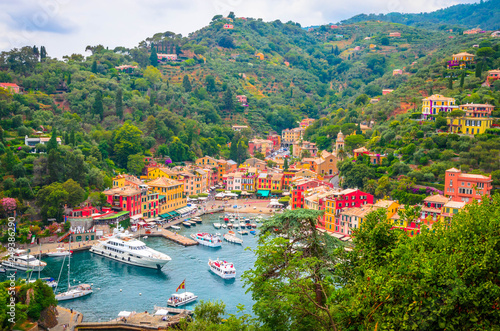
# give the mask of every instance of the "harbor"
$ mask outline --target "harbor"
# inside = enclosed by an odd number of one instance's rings
[[[255,256],[247,247],[257,248],[257,237],[253,235],[243,236],[243,243],[239,245],[224,241],[221,247],[213,248],[201,245],[187,246],[179,243],[179,238],[189,239],[191,234],[202,232],[227,234],[227,229],[215,229],[213,224],[221,221],[222,213],[202,215],[202,223],[188,228],[181,226],[177,234],[169,230],[152,231],[146,235],[142,233],[140,238],[147,246],[170,256],[172,260],[160,270],[137,267],[96,255],[88,251],[87,244],[76,247],[72,243],[71,248],[74,252],[71,261],[71,285],[92,284],[94,291],[91,295],[74,300],[60,302],[59,306],[83,314],[83,323],[95,323],[93,324],[82,324],[83,329],[105,329],[116,328],[108,322],[115,320],[121,311],[152,312],[154,306],[166,306],[168,300],[175,291],[178,285],[185,280],[186,290],[198,296],[198,300],[181,307],[167,309],[173,313],[179,314],[178,309],[191,311],[199,300],[220,300],[225,303],[229,314],[238,314],[237,304],[242,304],[246,307],[244,313],[250,313],[253,302],[251,295],[246,293],[241,276],[244,271],[253,267]],[[64,271],[58,279],[63,261],[63,257],[43,257],[42,260],[48,264],[41,273],[41,277],[53,277],[59,281],[60,287],[57,292],[65,291],[67,286],[67,275]],[[225,280],[210,271],[208,260],[218,258],[233,263],[237,271],[235,279]],[[162,234],[166,233],[178,239],[173,240]],[[256,214],[245,214],[244,217],[259,216]],[[99,328],[96,323],[107,323]],[[175,315],[170,317],[169,322],[174,321]]]

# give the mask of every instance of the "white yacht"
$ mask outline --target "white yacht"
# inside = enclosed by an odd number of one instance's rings
[[[209,267],[212,272],[224,279],[231,279],[236,277],[236,270],[234,267],[233,263],[225,262],[227,261],[222,261],[218,259],[213,261],[209,258],[208,265]]]
[[[2,265],[7,268],[11,268],[20,270],[25,271],[29,270],[34,272],[38,272],[43,270],[47,264],[41,261],[34,256],[29,254],[25,254],[26,250],[17,249],[11,254],[7,260],[2,261]]]
[[[142,241],[133,238],[127,231],[121,232],[115,229],[114,234],[100,239],[100,242],[92,246],[90,250],[91,252],[114,260],[133,265],[143,267],[155,269],[160,269],[172,259],[167,255],[147,247]]]
[[[242,244],[244,240],[238,237],[237,237],[234,231],[229,231],[229,232],[223,235],[224,239],[229,242],[237,244]]]
[[[50,257],[60,257],[67,256],[72,254],[72,252],[62,247],[58,247],[55,252],[48,252],[46,255]]]
[[[63,301],[70,300],[82,297],[88,295],[92,294],[93,292],[91,285],[85,284],[82,284],[78,285],[69,287],[67,291],[56,295],[55,298],[59,301]]]
[[[219,235],[218,234],[214,235],[207,233],[197,233],[195,234],[191,234],[192,239],[198,242],[199,244],[204,245],[210,247],[220,247],[222,244],[222,240],[221,240]]]

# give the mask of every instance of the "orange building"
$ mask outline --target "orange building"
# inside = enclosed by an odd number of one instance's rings
[[[444,194],[452,200],[455,201],[471,202],[473,200],[477,200],[481,201],[483,195],[491,196],[492,182],[491,175],[487,176],[476,174],[464,174],[462,171],[455,168],[451,168],[446,171],[445,176],[445,187]]]

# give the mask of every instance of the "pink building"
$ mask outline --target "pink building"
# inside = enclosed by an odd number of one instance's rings
[[[398,75],[402,75],[403,72],[402,69],[396,69],[394,70],[393,71],[393,76]]]
[[[476,174],[465,174],[455,168],[451,168],[446,171],[445,176],[445,188],[444,192],[445,196],[449,197],[454,201],[470,202],[473,200],[481,200],[483,195],[490,196],[492,185],[491,175],[487,176]]]
[[[299,126],[301,126],[299,127],[305,129],[313,123],[314,123],[315,120],[310,118],[305,118],[300,122]]]
[[[258,139],[253,139],[249,141],[249,146],[248,150],[250,155],[254,155],[256,152],[260,152],[266,156],[272,152],[274,148],[274,142],[270,140]]]
[[[232,29],[235,27],[231,24],[224,24],[223,28],[226,29]]]
[[[464,104],[459,106],[459,109],[465,112],[465,116],[470,117],[490,117],[492,112],[493,111],[495,107],[493,105],[485,104]]]
[[[393,89],[383,89],[382,92],[383,95],[386,95],[394,91]]]
[[[247,97],[244,95],[237,95],[236,97],[239,103],[240,102],[242,104],[247,104]]]
[[[401,33],[397,32],[392,32],[388,35],[391,37],[401,37]]]
[[[281,136],[277,134],[270,134],[269,136],[268,134],[267,140],[272,141],[273,143],[273,149],[279,148],[279,147],[281,144]]]
[[[0,88],[3,88],[10,92],[10,93],[15,94],[19,93],[20,92],[20,88],[17,84],[11,83],[0,83]]]

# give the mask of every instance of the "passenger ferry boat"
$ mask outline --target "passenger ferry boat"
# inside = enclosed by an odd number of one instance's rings
[[[214,235],[207,233],[197,233],[195,234],[191,234],[191,237],[200,244],[203,245],[211,247],[220,247],[222,244],[222,240],[221,240],[219,235]]]
[[[47,264],[39,260],[33,255],[23,254],[27,251],[18,249],[13,252],[7,260],[2,261],[2,265],[6,267],[7,269],[11,268],[20,270],[25,271],[30,270],[34,272],[38,272],[43,270]]]
[[[168,299],[167,304],[169,306],[176,307],[180,306],[185,305],[196,300],[199,297],[192,294],[194,293],[188,292],[178,293],[171,294],[173,295]]]
[[[209,258],[208,265],[209,267],[212,272],[224,279],[232,279],[236,277],[236,270],[234,267],[233,263],[225,262],[227,261],[222,261],[218,259],[213,261]]]
[[[112,236],[105,237],[100,239],[100,242],[92,246],[90,250],[93,253],[118,261],[128,264],[154,269],[160,269],[172,259],[169,256],[165,254],[152,249],[146,246],[142,241],[135,239],[126,231],[122,233],[115,229]]]

